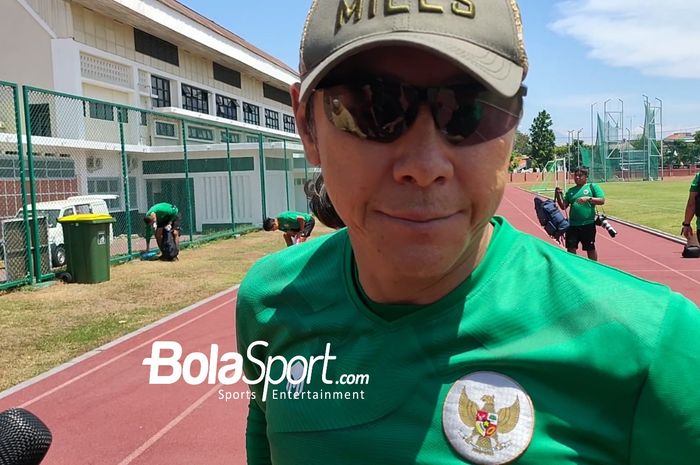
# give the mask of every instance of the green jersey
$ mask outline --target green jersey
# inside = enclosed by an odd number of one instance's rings
[[[155,212],[156,216],[156,224],[159,225],[176,220],[179,211],[178,208],[173,204],[163,202],[153,205],[146,214],[147,216]],[[150,225],[146,225],[144,237],[148,240],[153,236],[153,227]]]
[[[247,446],[248,464],[461,464],[577,464],[692,465],[700,458],[700,313],[694,304],[668,288],[573,255],[513,228],[503,218],[493,217],[494,234],[483,260],[466,280],[442,299],[430,305],[383,305],[368,301],[355,277],[352,248],[346,229],[263,258],[249,271],[239,290],[237,306],[237,338],[241,355],[257,340],[270,344],[256,354],[257,359],[280,355],[290,361],[290,378],[270,387],[264,402],[262,383],[250,385],[253,396],[248,419]],[[327,344],[334,359],[328,362],[326,372],[306,371],[301,359],[323,354]],[[260,377],[263,364],[244,359],[244,371],[250,380]],[[281,363],[269,369],[272,379],[281,379]]]
[[[577,199],[584,196],[591,197],[604,198],[604,192],[597,184],[591,183],[587,183],[582,186],[575,186],[567,190],[563,199],[571,206],[569,217],[569,221],[572,226],[581,226],[594,223],[596,214],[595,210],[595,206],[589,203],[578,203]]]
[[[699,191],[700,177],[700,173],[697,173],[693,179],[690,186],[689,192],[692,193],[696,193]],[[696,217],[696,229],[698,229],[700,225],[700,217]],[[696,203],[698,201],[697,197],[696,199]],[[696,212],[697,210],[697,205],[696,207]]]
[[[692,181],[690,187],[690,192],[695,192],[697,193],[699,189],[700,179],[700,173],[697,173],[693,180]]]
[[[300,212],[292,211],[286,211],[281,213],[277,216],[278,226],[281,231],[289,232],[290,231],[300,231],[301,229],[297,218],[301,217],[307,223],[312,220],[312,216],[309,214]]]

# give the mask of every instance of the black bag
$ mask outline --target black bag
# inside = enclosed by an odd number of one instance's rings
[[[172,229],[169,230],[163,227],[163,233],[161,245],[161,255],[159,259],[167,261],[172,261],[176,260],[179,253],[179,249],[175,240]]]
[[[684,258],[700,258],[700,247],[693,245],[685,245],[682,254],[683,259]]]
[[[544,200],[539,197],[535,197],[534,202],[536,214],[539,222],[544,228],[548,235],[555,239],[559,240],[569,228],[570,224],[568,220],[563,213],[556,205],[554,201],[550,199]]]

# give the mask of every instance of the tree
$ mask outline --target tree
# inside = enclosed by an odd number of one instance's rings
[[[523,158],[528,156],[530,152],[529,139],[529,135],[519,132],[521,131],[516,131],[514,146],[511,154],[509,170],[514,171],[518,168]]]
[[[555,145],[555,134],[551,128],[552,124],[551,116],[545,110],[541,110],[534,120],[530,128],[530,157],[534,164],[541,169],[545,167],[546,163],[553,160]]]

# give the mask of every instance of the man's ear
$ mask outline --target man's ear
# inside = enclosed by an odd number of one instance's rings
[[[307,109],[308,101],[304,104],[300,103],[299,99],[300,95],[300,83],[295,83],[290,86],[290,93],[292,100],[293,111],[295,116],[297,130],[304,146],[305,156],[307,160],[312,166],[320,166],[320,159],[313,129],[315,122],[309,120],[307,116],[313,119],[313,114],[307,114]],[[313,93],[310,98],[314,98]]]

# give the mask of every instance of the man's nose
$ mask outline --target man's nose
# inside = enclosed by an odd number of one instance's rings
[[[434,183],[443,183],[454,175],[454,168],[450,155],[450,151],[442,133],[436,126],[428,106],[424,103],[419,110],[416,120],[407,132],[395,142],[396,155],[393,172],[395,180],[400,183],[410,183],[422,187],[427,187]]]

